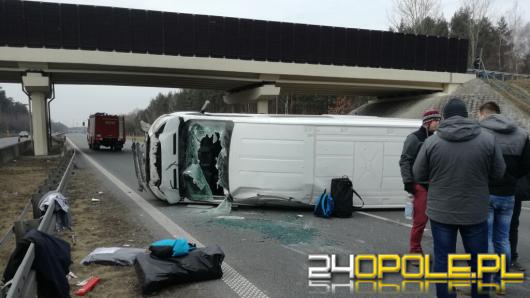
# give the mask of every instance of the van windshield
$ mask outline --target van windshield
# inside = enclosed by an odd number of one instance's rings
[[[181,189],[183,189],[187,198],[191,200],[196,200],[200,201],[213,200],[214,196],[223,196],[229,192],[228,175],[228,164],[230,148],[230,141],[234,122],[228,121],[202,120],[189,120],[183,124],[179,138],[180,150],[181,178]]]

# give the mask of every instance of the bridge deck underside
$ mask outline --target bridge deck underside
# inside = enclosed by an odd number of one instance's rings
[[[27,71],[41,71],[50,75],[54,84],[75,84],[141,86],[222,90],[228,91],[261,84],[272,83],[281,88],[282,94],[362,95],[381,96],[442,91],[447,84],[462,83],[470,79],[469,75],[455,73],[340,66],[256,61],[244,61],[233,59],[156,55],[94,51],[0,47],[0,82],[20,82],[21,74]]]

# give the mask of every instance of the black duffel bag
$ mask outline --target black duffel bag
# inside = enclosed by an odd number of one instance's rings
[[[341,177],[332,179],[331,184],[331,195],[334,200],[334,207],[333,216],[336,217],[346,218],[351,217],[354,210],[360,209],[364,205],[364,201],[357,192],[353,189],[353,185],[351,180],[347,177]],[[358,207],[353,207],[353,193],[362,201],[362,206]]]
[[[134,265],[142,290],[143,294],[151,294],[163,287],[176,284],[201,281],[221,278],[223,274],[221,266],[225,255],[219,246],[216,245],[207,247],[198,248],[191,251],[185,256],[180,257],[162,258],[155,257],[148,253],[139,254],[136,259]]]

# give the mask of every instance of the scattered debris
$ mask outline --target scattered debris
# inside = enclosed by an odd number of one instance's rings
[[[100,195],[104,193],[101,191],[98,192],[99,196]]]
[[[72,279],[76,279],[79,277],[76,275],[71,271],[70,271],[67,276],[68,281],[69,280]]]
[[[82,287],[82,286],[86,285],[88,281],[92,278],[94,277],[90,277],[86,279],[84,279],[84,280],[77,283],[76,286]]]
[[[90,278],[86,283],[86,284],[80,287],[74,294],[78,296],[83,296],[92,290],[97,284],[100,280],[101,279],[97,276]]]
[[[236,220],[244,220],[245,218],[246,217],[238,216],[218,216],[215,218],[219,219]]]
[[[95,198],[91,198],[91,201],[94,202],[100,202],[100,199]]]
[[[298,214],[297,217],[299,218],[303,218],[304,216],[300,214]]]
[[[94,264],[107,265],[118,265],[125,266],[132,265],[138,254],[145,252],[145,249],[140,248],[120,247],[101,247],[97,248],[82,259],[80,263],[84,265]]]
[[[213,206],[205,205],[199,205],[190,204],[186,205],[187,208],[204,209],[211,209],[215,208]]]
[[[254,230],[263,234],[263,238],[268,239],[272,238],[277,240],[284,244],[312,243],[310,242],[319,235],[318,230],[302,225],[299,220],[298,223],[264,219],[247,219],[243,221],[239,220],[237,221],[224,219],[216,219],[216,223],[221,224],[227,227],[235,229]]]
[[[222,265],[225,255],[218,245],[211,246],[194,249],[184,256],[178,257],[161,258],[155,257],[148,253],[139,254],[134,264],[136,272],[143,294],[148,295],[160,290],[161,288],[169,285],[201,281],[221,278],[223,275]]]
[[[213,215],[219,215],[230,214],[232,207],[232,202],[227,198],[221,202],[216,208],[209,210],[208,210],[203,213],[207,213]]]

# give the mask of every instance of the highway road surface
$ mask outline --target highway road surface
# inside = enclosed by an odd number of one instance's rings
[[[296,210],[253,208],[239,208],[231,212],[232,219],[220,218],[208,206],[182,204],[170,205],[155,198],[149,193],[138,191],[129,142],[122,152],[98,151],[89,150],[84,135],[71,133],[68,137],[82,152],[78,165],[88,168],[117,194],[130,208],[154,234],[163,237],[169,236],[167,229],[159,225],[167,218],[170,222],[165,224],[183,230],[204,245],[218,244],[226,254],[225,262],[234,270],[229,272],[225,269],[225,279],[198,283],[171,289],[180,296],[193,297],[254,297],[261,293],[265,297],[320,297],[332,289],[331,285],[310,286],[308,278],[308,255],[313,253],[338,254],[341,266],[346,266],[347,254],[402,254],[408,252],[408,241],[411,221],[405,219],[402,210],[356,212],[352,218],[344,219],[337,218],[325,219],[314,217],[310,210]],[[530,269],[530,209],[527,204],[521,214],[520,243],[519,249],[521,263]],[[350,293],[347,276],[333,281],[344,286],[335,287],[334,296],[343,297],[360,296],[381,296],[376,294],[370,295],[366,290],[361,294]],[[508,286],[508,297],[528,297],[530,290],[529,281]],[[432,254],[432,240],[430,230],[426,230],[423,243],[425,253]],[[392,276],[384,282],[401,283],[401,276]],[[393,297],[417,297],[417,293],[402,293]],[[145,204],[149,210],[138,208],[138,203],[133,203],[135,198]],[[434,295],[434,285],[427,295]],[[464,252],[460,242],[457,250]],[[101,174],[103,169],[111,179]]]
[[[3,148],[17,143],[18,141],[18,137],[7,137],[5,138],[0,138],[0,148]]]

